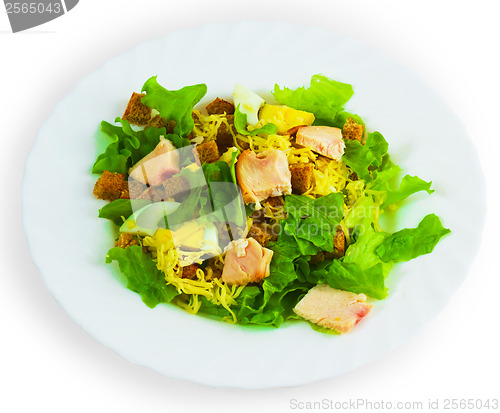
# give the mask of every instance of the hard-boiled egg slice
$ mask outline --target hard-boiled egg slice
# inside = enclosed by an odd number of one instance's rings
[[[239,110],[243,113],[247,115],[247,123],[253,126],[258,122],[258,115],[260,108],[265,104],[265,100],[239,83],[234,86],[233,95],[234,105],[237,107],[239,104]]]

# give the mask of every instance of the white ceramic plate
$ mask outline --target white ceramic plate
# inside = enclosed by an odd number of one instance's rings
[[[33,259],[51,292],[69,315],[97,340],[137,364],[149,367],[165,375],[215,386],[258,388],[296,385],[345,373],[386,353],[412,336],[444,307],[452,294],[464,279],[477,248],[482,230],[485,200],[482,173],[474,147],[468,139],[464,128],[445,103],[412,72],[386,55],[354,40],[322,30],[280,23],[246,22],[242,23],[209,25],[198,29],[181,31],[141,45],[111,60],[82,80],[68,96],[61,101],[40,131],[26,164],[23,188],[23,221]],[[418,194],[402,208],[398,228],[416,225],[424,215],[434,211],[453,232],[439,243],[434,253],[396,267],[388,279],[390,296],[376,304],[371,314],[350,333],[340,336],[323,335],[314,331],[305,323],[286,324],[279,329],[245,328],[190,315],[172,305],[161,305],[152,310],[145,306],[138,295],[125,288],[115,268],[104,263],[105,251],[114,244],[111,223],[97,219],[97,211],[104,203],[91,196],[95,177],[89,173],[97,152],[95,138],[101,119],[111,121],[122,113],[132,91],[139,91],[144,81],[154,74],[169,89],[202,82],[208,85],[207,101],[217,96],[230,96],[234,84],[239,81],[257,92],[269,93],[275,83],[291,87],[304,86],[316,72],[353,85],[356,93],[346,108],[361,115],[370,128],[382,132],[388,141],[393,158],[408,172],[433,181],[435,195]]]

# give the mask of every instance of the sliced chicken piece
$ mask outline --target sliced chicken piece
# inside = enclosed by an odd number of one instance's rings
[[[269,197],[273,197],[290,194],[292,190],[291,181],[291,174],[288,167],[288,163],[286,155],[283,151],[273,149],[257,154],[249,150],[245,150],[239,157],[236,166],[236,174],[238,183],[242,191],[243,201],[247,203],[263,201]]]
[[[366,295],[335,289],[326,284],[319,284],[308,291],[308,292],[299,302],[294,309],[295,313],[308,320],[323,327],[335,330],[341,333],[349,332],[360,320],[370,312],[372,305],[366,303]]]
[[[342,138],[342,132],[339,128],[324,126],[308,126],[306,127],[302,127],[297,131],[296,138],[296,143],[305,147],[309,147],[314,151],[324,156],[335,160],[340,161],[344,152],[345,144]]]
[[[222,276],[222,280],[231,285],[245,285],[252,282],[257,282],[270,275],[270,264],[273,254],[272,250],[262,247],[257,241],[252,238],[250,238],[233,241],[229,244],[225,258]]]
[[[179,156],[178,152],[171,142],[162,138],[153,151],[139,161],[129,169],[129,176],[143,184],[148,184],[152,186],[160,185],[164,180],[179,172]]]

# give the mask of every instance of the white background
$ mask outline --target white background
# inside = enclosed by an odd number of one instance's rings
[[[339,401],[361,398],[373,401],[423,401],[439,398],[442,406],[445,398],[500,398],[500,343],[498,331],[498,298],[500,290],[498,188],[500,184],[499,161],[500,64],[498,56],[500,4],[496,1],[309,0],[302,2],[264,0],[242,1],[81,0],[77,7],[61,18],[22,33],[12,34],[4,8],[0,4],[0,114],[2,122],[0,140],[3,165],[1,215],[2,219],[0,287],[0,412],[33,412],[49,409],[53,412],[107,412],[274,411],[293,411],[291,399],[302,402],[327,400]],[[411,68],[444,97],[463,121],[479,153],[488,185],[488,214],[483,241],[468,278],[443,312],[414,338],[388,355],[347,375],[299,387],[254,391],[215,389],[171,379],[132,364],[93,340],[65,314],[45,288],[38,272],[30,260],[21,224],[20,193],[25,158],[38,130],[50,114],[55,104],[70,91],[81,78],[98,68],[104,61],[141,43],[182,28],[196,27],[208,22],[238,21],[243,19],[286,21],[323,27],[352,37],[384,51]],[[224,349],[211,349],[207,342],[207,351],[216,352]],[[266,64],[256,59],[254,64]]]

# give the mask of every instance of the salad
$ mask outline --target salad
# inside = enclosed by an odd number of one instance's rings
[[[123,114],[112,123],[101,122],[99,141],[103,151],[95,161],[91,173],[99,175],[93,191],[97,198],[108,201],[99,211],[99,216],[116,223],[116,243],[106,254],[106,263],[117,262],[129,289],[139,294],[146,305],[152,308],[162,303],[173,303],[189,312],[243,325],[253,324],[278,327],[288,320],[305,320],[316,330],[335,334],[348,332],[369,313],[374,304],[388,296],[385,280],[393,265],[431,252],[442,237],[450,232],[433,213],[423,217],[418,226],[391,233],[384,231],[380,223],[380,216],[397,213],[399,203],[418,191],[432,192],[431,183],[411,175],[401,176],[402,169],[393,163],[388,153],[388,143],[380,132],[370,132],[360,117],[343,109],[353,94],[352,86],[318,74],[311,77],[310,86],[293,89],[276,85],[272,93],[275,102],[267,101],[241,84],[235,84],[232,100],[218,98],[202,108],[199,104],[207,92],[206,84],[189,85],[178,90],[166,90],[153,76],[145,82],[140,93],[133,93]]]

